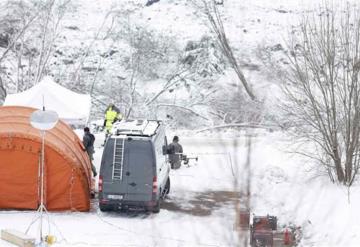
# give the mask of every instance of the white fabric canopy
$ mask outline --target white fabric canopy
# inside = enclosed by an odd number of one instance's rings
[[[90,95],[84,94],[79,94],[67,89],[56,83],[55,83],[51,77],[45,77],[43,80],[31,88],[25,91],[20,93],[7,95],[4,105],[21,106],[26,106],[41,109],[43,108],[43,101],[46,109],[56,111],[60,119],[70,124],[77,124],[81,125],[86,123],[89,119],[91,103],[91,99]]]

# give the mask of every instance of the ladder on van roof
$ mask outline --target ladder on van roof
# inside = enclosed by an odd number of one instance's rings
[[[123,174],[123,165],[124,157],[123,159],[124,153],[124,148],[125,140],[124,138],[120,139],[115,138],[114,149],[113,164],[113,168],[112,179],[115,180],[122,180]]]

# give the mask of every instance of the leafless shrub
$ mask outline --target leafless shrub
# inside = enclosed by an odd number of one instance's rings
[[[263,102],[260,101],[254,102],[250,100],[240,91],[235,89],[236,85],[227,85],[212,95],[207,101],[211,108],[211,113],[214,118],[214,123],[219,124],[249,123],[258,123],[262,122],[264,114],[263,113]]]
[[[226,64],[225,58],[222,53],[217,47],[217,41],[209,36],[205,35],[198,41],[194,41],[192,40],[187,43],[184,51],[181,58],[181,63],[191,71],[196,74],[200,77],[204,78],[208,78],[215,77],[220,74],[223,74]]]
[[[343,10],[336,11],[326,6],[312,16],[306,16],[301,23],[299,36],[293,35],[293,41],[290,45],[289,57],[290,65],[286,75],[287,79],[284,88],[287,98],[284,108],[292,122],[296,141],[313,144],[314,148],[300,153],[315,160],[328,172],[330,179],[348,186],[353,184],[360,166],[360,85],[359,80],[360,58],[360,19],[356,10],[349,7]]]
[[[93,96],[98,98],[101,97],[105,103],[112,101],[121,107],[122,112],[128,117],[145,117],[149,110],[151,103],[147,104],[150,98],[154,100],[164,92],[161,91],[153,96],[149,96],[145,88],[147,83],[153,80],[166,78],[176,69],[178,56],[178,50],[175,42],[171,36],[167,36],[135,22],[131,21],[131,13],[124,13],[120,11],[112,11],[109,16],[112,20],[111,29],[109,29],[103,39],[110,43],[109,48],[109,52],[105,54],[100,54],[100,58],[104,65],[104,70],[98,73],[99,83],[93,83],[92,87],[94,92]]]

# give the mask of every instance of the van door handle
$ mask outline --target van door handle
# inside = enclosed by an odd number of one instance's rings
[[[133,183],[129,183],[129,185],[134,186],[132,187],[136,186],[136,183],[132,182]]]
[[[128,176],[130,175],[130,172],[127,172],[125,173],[127,177]]]

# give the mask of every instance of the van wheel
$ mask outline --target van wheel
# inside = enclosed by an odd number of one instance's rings
[[[169,194],[170,190],[170,178],[168,178],[166,182],[165,186],[163,190],[161,190],[161,199],[165,199],[165,197]]]
[[[104,206],[100,204],[99,207],[101,212],[105,212],[110,211],[109,207],[105,206]]]
[[[168,178],[165,186],[165,193],[163,194],[168,195],[170,191],[170,178]]]
[[[160,211],[160,200],[158,200],[158,201],[154,207],[152,208],[152,212],[155,213],[159,213]]]
[[[160,212],[160,199],[159,199],[154,206],[149,206],[145,207],[145,211],[147,212],[158,213]]]

